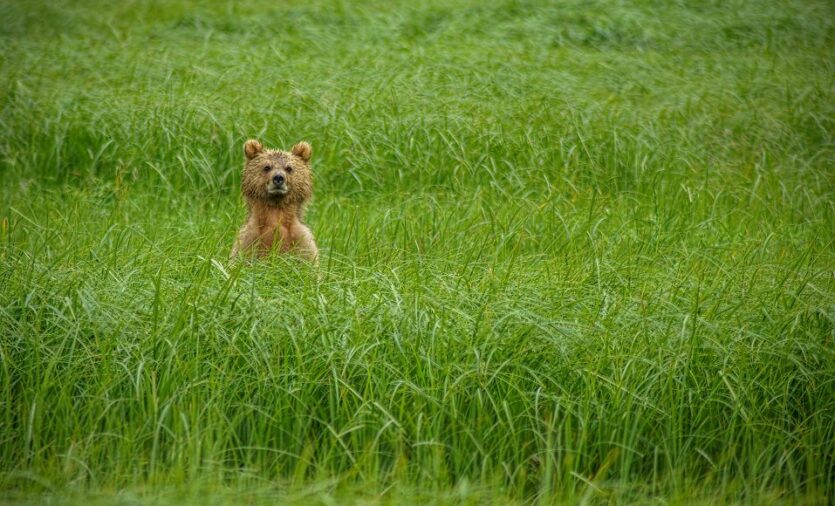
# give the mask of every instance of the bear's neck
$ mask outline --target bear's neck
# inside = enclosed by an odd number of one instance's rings
[[[255,222],[260,230],[264,231],[273,229],[280,225],[286,227],[290,227],[299,221],[301,212],[300,206],[296,205],[277,205],[270,203],[258,202],[249,201],[249,205],[250,219]]]

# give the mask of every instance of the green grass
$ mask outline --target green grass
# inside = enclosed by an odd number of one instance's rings
[[[835,27],[830,1],[612,3],[592,1],[249,2],[1,2],[0,7],[0,476],[0,501],[236,504],[242,502],[521,503],[823,503],[835,496]],[[316,190],[307,218],[323,252],[319,272],[291,259],[230,266],[225,261],[245,212],[238,193],[243,141],[250,136],[284,149],[303,138],[313,143]]]

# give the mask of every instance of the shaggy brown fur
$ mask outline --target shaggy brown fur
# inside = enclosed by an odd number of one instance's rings
[[[251,254],[261,258],[276,248],[281,252],[294,252],[307,259],[316,262],[318,258],[318,252],[312,232],[302,222],[304,207],[312,196],[312,176],[310,168],[311,146],[305,142],[299,142],[289,152],[264,148],[257,140],[249,140],[244,144],[245,162],[242,181],[242,192],[249,210],[248,218],[240,230],[231,254],[231,258]]]

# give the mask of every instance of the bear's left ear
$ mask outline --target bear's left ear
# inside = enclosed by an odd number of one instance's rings
[[[294,145],[292,149],[292,154],[300,158],[306,162],[309,161],[312,153],[312,149],[310,144],[306,142],[302,141]]]
[[[263,146],[259,141],[252,139],[245,141],[244,148],[245,155],[248,160],[254,159],[253,158],[263,151]]]

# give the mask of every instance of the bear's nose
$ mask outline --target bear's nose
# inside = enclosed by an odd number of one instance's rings
[[[280,174],[276,174],[273,178],[274,185],[281,186],[284,184],[285,180],[284,176]]]

